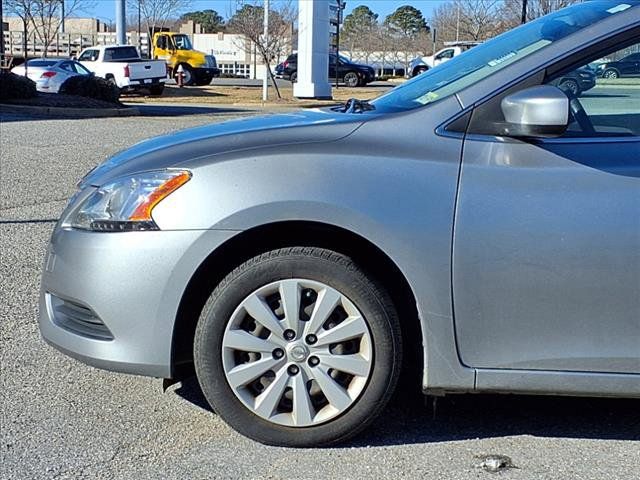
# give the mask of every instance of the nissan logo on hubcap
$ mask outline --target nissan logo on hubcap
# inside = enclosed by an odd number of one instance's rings
[[[297,362],[301,362],[305,360],[309,354],[308,349],[303,345],[295,345],[290,349],[289,354],[292,359]]]

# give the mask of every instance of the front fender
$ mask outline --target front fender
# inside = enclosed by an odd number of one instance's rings
[[[398,266],[414,292],[422,324],[426,371],[424,381],[425,389],[473,389],[474,373],[460,364],[455,345],[451,289],[451,246],[455,201],[462,143],[461,138],[438,136],[433,132],[442,121],[459,110],[457,102],[453,99],[409,114],[382,116],[365,123],[348,137],[322,143],[276,146],[225,154],[214,162],[201,161],[192,167],[193,179],[158,205],[152,215],[161,229],[205,229],[243,231],[269,224],[290,221],[305,221],[337,226],[363,237],[378,247]]]

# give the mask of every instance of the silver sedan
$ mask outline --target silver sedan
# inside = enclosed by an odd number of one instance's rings
[[[37,59],[28,60],[26,68],[24,64],[14,67],[11,71],[17,75],[26,76],[35,82],[38,91],[48,93],[58,93],[61,86],[70,77],[81,75],[91,75],[91,72],[78,62],[71,60]]]
[[[247,119],[188,130],[140,143],[101,164],[85,177],[57,224],[45,259],[40,304],[40,329],[45,340],[67,354],[100,368],[177,380],[194,372],[213,409],[238,431],[261,442],[292,447],[341,443],[373,422],[397,387],[433,395],[485,392],[640,397],[640,81],[598,83],[585,95],[568,93],[555,85],[569,73],[601,58],[618,58],[640,48],[640,3],[596,0],[577,4],[527,24],[476,47],[369,102],[355,100],[332,108]]]

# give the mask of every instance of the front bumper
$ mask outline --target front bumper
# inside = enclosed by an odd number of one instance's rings
[[[228,231],[158,231],[115,233],[97,233],[56,227],[47,252],[41,285],[39,323],[42,336],[47,342],[68,355],[96,367],[128,373],[167,378],[172,376],[172,339],[178,306],[190,279],[199,266],[213,250],[236,233]]]

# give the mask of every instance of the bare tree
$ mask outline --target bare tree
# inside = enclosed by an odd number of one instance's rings
[[[432,18],[432,23],[436,30],[438,39],[436,50],[442,47],[445,41],[482,41],[496,35],[505,29],[498,12],[503,8],[503,3],[498,0],[456,0],[439,6],[435,11]]]
[[[253,45],[261,57],[273,85],[280,100],[282,98],[271,69],[271,62],[290,50],[293,30],[293,23],[298,13],[293,6],[291,0],[285,0],[278,2],[272,2],[269,11],[268,37],[264,39],[264,10],[262,1],[235,0],[236,11],[228,21],[228,30],[233,33],[242,34],[249,41],[237,46],[251,54]]]
[[[576,3],[581,0],[528,0],[527,7],[527,21],[530,21],[563,8],[572,4]],[[504,20],[505,25],[503,27],[504,30],[515,27],[521,23],[522,9],[522,0],[504,0],[500,15]]]
[[[152,34],[154,29],[163,29],[173,24],[176,19],[180,17],[181,13],[191,6],[191,1],[187,0],[128,0],[127,5],[130,13],[136,12],[140,7],[141,21],[148,33]],[[136,24],[137,22],[137,12],[136,14]]]
[[[50,46],[53,42],[60,27],[60,17],[62,13],[62,2],[59,0],[3,0],[9,13],[17,16],[22,19],[26,28],[30,28],[34,33],[34,39],[38,39],[42,46],[42,56],[46,57]],[[65,18],[73,14],[84,9],[90,8],[96,3],[88,0],[65,0],[64,7],[64,12]]]

